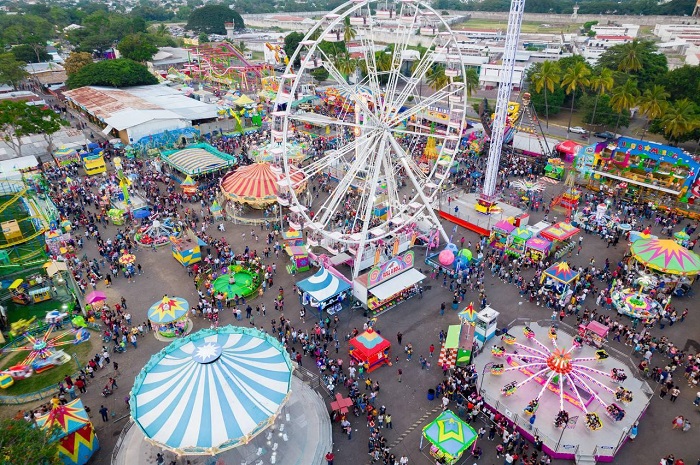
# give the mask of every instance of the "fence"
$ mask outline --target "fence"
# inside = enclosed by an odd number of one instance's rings
[[[129,419],[129,422],[125,425],[120,434],[117,440],[114,448],[112,453],[111,462],[113,464],[115,464],[120,450],[124,442],[125,438],[129,431],[134,425],[134,421]]]

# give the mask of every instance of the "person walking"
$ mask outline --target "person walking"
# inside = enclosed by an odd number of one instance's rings
[[[101,415],[103,422],[107,422],[108,420],[108,415],[109,411],[108,408],[103,405],[101,405],[99,412]]]
[[[397,373],[398,378],[398,382],[402,382],[402,369],[400,368],[398,368]]]
[[[677,415],[679,416],[675,417],[672,423],[672,429],[678,429],[683,427],[684,423],[684,417],[681,415]]]
[[[333,453],[329,451],[325,456],[326,462],[327,460],[327,465],[333,465],[334,461],[334,455]]]

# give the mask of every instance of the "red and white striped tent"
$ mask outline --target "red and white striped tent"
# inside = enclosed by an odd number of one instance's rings
[[[227,173],[221,180],[221,190],[231,201],[247,204],[254,208],[264,208],[277,202],[278,194],[280,190],[279,182],[286,183],[286,178],[280,167],[264,162],[240,167],[234,171]],[[292,188],[297,192],[302,191],[306,186],[303,172],[294,170],[291,179]]]

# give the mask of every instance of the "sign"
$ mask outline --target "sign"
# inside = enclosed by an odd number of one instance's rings
[[[566,450],[575,449],[576,447],[576,445],[567,444],[563,444],[561,447]]]
[[[409,251],[401,255],[397,256],[383,264],[370,269],[367,280],[367,287],[368,289],[394,277],[402,272],[412,268],[414,264],[414,251]]]
[[[604,446],[597,446],[601,449],[608,450],[614,450],[614,446],[608,446],[602,445]]]

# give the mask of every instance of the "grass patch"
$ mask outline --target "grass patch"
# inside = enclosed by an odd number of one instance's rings
[[[99,339],[99,334],[91,330],[91,337],[89,341],[79,344],[62,346],[58,348],[63,350],[72,357],[71,361],[63,365],[48,370],[40,374],[34,374],[27,379],[15,381],[13,385],[6,389],[0,390],[0,395],[5,395],[14,396],[34,392],[56,384],[64,379],[67,374],[72,374],[78,371],[78,367],[75,359],[76,355],[82,367],[94,354],[93,342]],[[3,359],[0,365],[3,369],[14,365],[20,362],[27,357],[28,352],[11,353]],[[69,339],[74,337],[72,332],[64,338]]]
[[[7,313],[8,321],[11,323],[18,321],[21,319],[30,319],[36,316],[36,320],[43,323],[46,313],[53,310],[62,310],[63,302],[51,299],[46,301],[25,305],[18,304],[10,300],[5,301],[4,304],[7,309]]]

